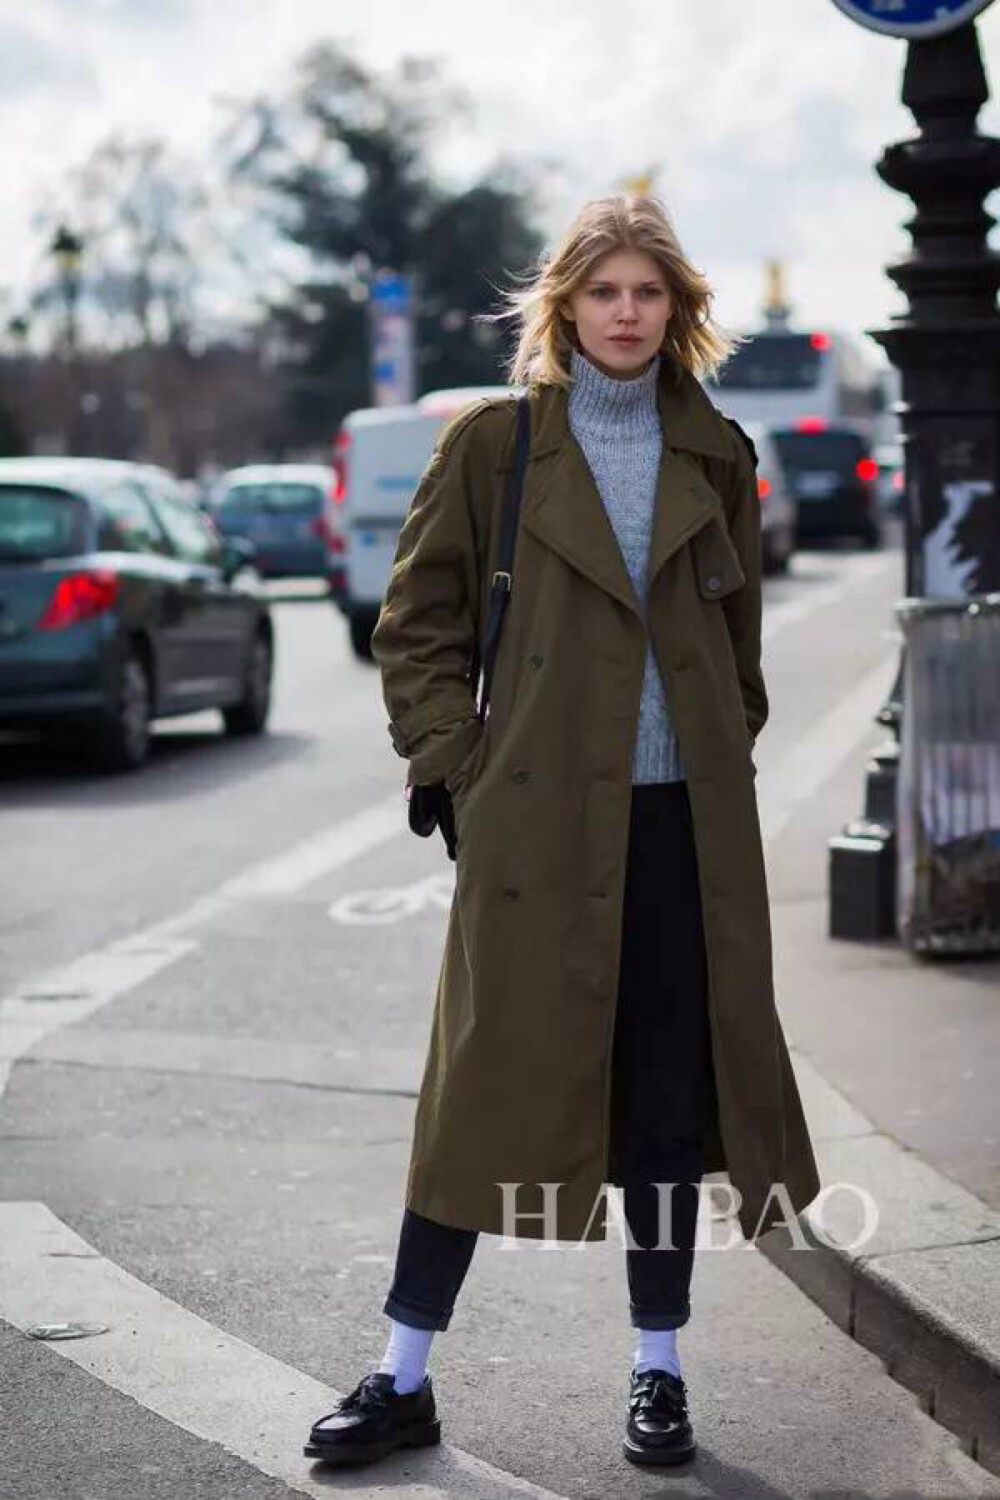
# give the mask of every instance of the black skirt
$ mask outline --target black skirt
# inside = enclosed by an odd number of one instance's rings
[[[717,1107],[708,1012],[707,966],[693,822],[686,782],[634,785],[632,793],[612,1071],[610,1182],[620,1185],[638,1181],[678,1181],[701,1175],[707,1126]]]

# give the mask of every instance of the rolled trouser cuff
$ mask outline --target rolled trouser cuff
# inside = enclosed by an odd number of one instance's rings
[[[426,1330],[443,1331],[448,1328],[454,1309],[443,1310],[421,1306],[401,1300],[390,1292],[382,1311],[394,1320],[408,1326]]]
[[[630,1319],[632,1327],[656,1331],[678,1329],[690,1321],[691,1314],[690,1305],[682,1312],[654,1312],[637,1308],[634,1304],[630,1304]]]

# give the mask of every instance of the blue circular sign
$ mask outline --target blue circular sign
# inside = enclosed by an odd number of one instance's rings
[[[833,0],[834,4],[852,19],[870,29],[904,39],[917,40],[938,35],[959,27],[970,21],[993,0]]]

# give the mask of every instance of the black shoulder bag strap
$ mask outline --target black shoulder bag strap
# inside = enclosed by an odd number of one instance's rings
[[[509,472],[501,521],[497,565],[492,578],[481,657],[478,644],[474,652],[470,674],[470,680],[474,697],[478,689],[481,660],[482,666],[482,695],[478,711],[480,721],[486,721],[494,668],[503,621],[511,590],[514,551],[530,441],[530,409],[527,394],[517,400],[517,430],[512,465]]]

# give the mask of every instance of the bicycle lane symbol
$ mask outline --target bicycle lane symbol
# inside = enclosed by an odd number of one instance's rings
[[[446,912],[450,910],[454,892],[454,875],[446,874],[433,876],[409,886],[396,888],[386,887],[349,893],[332,904],[328,914],[333,921],[348,925],[384,925],[401,921],[418,914],[428,907]]]

